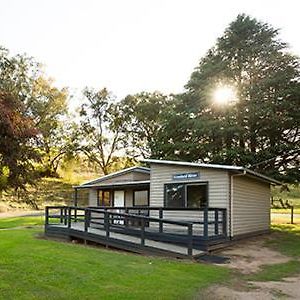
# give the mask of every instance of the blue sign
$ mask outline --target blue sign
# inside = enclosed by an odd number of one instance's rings
[[[200,178],[200,176],[199,172],[195,172],[191,173],[185,173],[177,174],[173,175],[173,180],[191,179],[195,179]]]

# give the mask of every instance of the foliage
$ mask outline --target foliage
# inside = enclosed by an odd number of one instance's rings
[[[26,183],[32,183],[38,174],[37,169],[43,169],[42,175],[50,175],[56,172],[58,166],[58,162],[62,155],[67,153],[66,148],[70,148],[68,139],[64,135],[67,121],[61,122],[67,111],[66,100],[68,95],[66,89],[58,89],[54,87],[52,81],[45,78],[40,65],[32,58],[25,55],[21,55],[11,56],[8,50],[0,47],[0,82],[1,104],[1,154],[0,177],[1,189],[12,187],[17,188],[25,188]],[[4,175],[5,172],[10,175]]]
[[[122,137],[120,129],[121,124],[119,116],[119,106],[114,102],[114,98],[105,88],[99,91],[94,91],[96,90],[86,88],[84,91],[84,95],[87,102],[81,106],[80,115],[80,125],[77,132],[78,140],[78,145],[77,149],[84,153],[87,157],[89,161],[97,165],[104,174],[108,174],[112,166],[119,161],[118,152],[122,147]]]
[[[1,297],[5,299],[100,299],[149,299],[183,299],[191,298],[197,294],[199,290],[213,284],[225,281],[229,277],[230,271],[224,268],[202,264],[183,261],[169,260],[159,258],[147,257],[93,247],[89,247],[35,238],[35,234],[41,232],[32,230],[14,230],[12,235],[11,230],[0,230],[0,250],[1,254],[0,261],[1,266],[0,273],[0,283]],[[15,288],[11,289],[12,281]]]
[[[0,190],[10,187],[17,189],[18,188],[23,188],[27,182],[33,182],[34,178],[34,170],[33,163],[39,158],[35,150],[30,144],[30,140],[35,137],[36,137],[38,132],[34,125],[32,119],[27,116],[24,110],[24,105],[16,96],[6,93],[0,91],[0,160]]]
[[[134,157],[138,157],[142,156],[144,158],[151,156],[154,151],[155,153],[155,147],[161,127],[162,122],[166,110],[170,108],[172,98],[157,92],[151,93],[143,92],[135,95],[130,95],[120,102],[121,121],[122,125],[121,129],[124,136],[125,136],[124,140],[127,153]]]
[[[288,52],[287,45],[279,39],[277,30],[266,24],[244,15],[239,15],[235,21],[231,23],[223,35],[201,60],[186,86],[186,92],[178,96],[176,107],[165,120],[162,139],[158,141],[158,151],[154,156],[167,158],[215,163],[244,165],[266,174],[288,181],[299,181],[300,151],[299,145],[300,137],[300,112],[298,108],[300,103],[300,85],[299,81],[300,73],[298,58]],[[229,104],[223,105],[214,102],[214,91],[221,87],[230,87],[235,90],[236,97],[232,98]]]

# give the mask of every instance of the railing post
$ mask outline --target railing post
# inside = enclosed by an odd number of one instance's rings
[[[106,237],[108,240],[109,236],[109,232],[110,234],[109,229],[109,214],[107,210],[105,210],[104,215],[104,221],[106,233]]]
[[[192,257],[193,253],[193,224],[188,224],[188,256],[191,257]]]
[[[204,213],[203,219],[204,217],[204,238],[207,239],[208,237],[208,211],[207,206],[204,210],[203,214]]]
[[[67,225],[67,220],[68,222],[67,217],[67,207],[64,207],[64,225]]]
[[[126,228],[128,225],[128,216],[125,216],[124,220],[124,224]],[[128,215],[128,210],[129,212],[128,208],[125,208],[125,214]]]
[[[68,207],[67,212],[68,210],[68,214],[67,218],[68,222],[67,222],[69,230],[71,227],[72,215],[72,211],[71,207]]]
[[[88,229],[90,222],[89,223],[90,219],[90,211],[87,209],[84,210],[85,214],[85,218],[84,223],[85,232],[89,231],[88,230]]]
[[[219,217],[218,210],[219,209],[215,209],[215,235],[218,235],[219,233],[219,219],[218,215]]]
[[[159,233],[162,233],[163,231],[163,221],[162,223],[163,215],[163,209],[161,208],[159,208],[159,220],[160,218],[159,225]]]
[[[49,207],[46,206],[45,211],[45,226],[48,226],[49,224]]]
[[[145,244],[145,219],[143,218],[140,220],[142,221],[141,224],[141,245],[144,246]]]
[[[223,229],[222,227],[223,234],[226,238],[227,235],[227,216],[226,212],[227,212],[225,208],[222,213],[222,219]]]
[[[60,223],[63,223],[64,222],[63,213],[63,209],[65,208],[61,207],[60,210]]]
[[[74,221],[76,224],[77,220],[77,207],[74,207]]]

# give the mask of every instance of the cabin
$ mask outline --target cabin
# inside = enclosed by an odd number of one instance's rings
[[[128,168],[79,185],[75,187],[74,207],[68,208],[49,207],[45,215],[49,218],[46,228],[50,234],[56,226],[50,226],[50,209],[59,209],[60,213],[53,217],[60,219],[60,230],[68,225],[70,230],[81,227],[86,236],[92,234],[105,235],[105,244],[111,246],[137,252],[159,253],[193,257],[225,245],[236,239],[244,238],[268,232],[270,228],[270,186],[281,183],[273,179],[243,167],[236,166],[147,159],[142,161],[150,168],[140,166]],[[84,208],[78,206],[78,194],[79,190],[87,190],[89,195],[88,206]]]

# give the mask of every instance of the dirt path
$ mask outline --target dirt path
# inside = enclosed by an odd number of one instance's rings
[[[238,278],[228,286],[212,286],[200,294],[198,299],[213,300],[263,300],[286,299],[300,300],[300,276],[296,276],[294,277],[286,278],[280,281],[256,282],[243,281]],[[263,265],[269,265],[289,262],[290,258],[279,253],[264,246],[265,241],[271,237],[267,237],[261,237],[242,242],[223,251],[218,252],[218,255],[230,257],[230,262],[222,266],[226,266],[243,274],[251,274],[259,272]]]
[[[0,214],[0,218],[18,217],[36,216],[42,216],[44,215],[44,211],[42,210],[35,210],[33,211],[12,211],[1,213]]]

